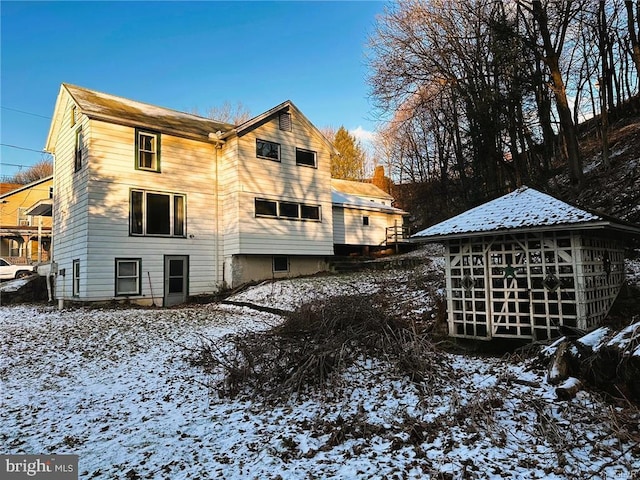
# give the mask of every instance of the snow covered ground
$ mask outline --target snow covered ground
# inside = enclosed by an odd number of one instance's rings
[[[553,387],[545,383],[544,372],[532,368],[529,360],[445,354],[435,381],[421,388],[398,376],[379,361],[365,360],[345,373],[346,381],[338,390],[302,395],[279,405],[266,404],[244,395],[234,399],[221,398],[208,387],[212,379],[186,361],[190,348],[197,346],[203,337],[217,339],[229,333],[268,328],[281,322],[279,316],[233,305],[206,304],[172,309],[70,309],[59,311],[49,307],[20,306],[0,307],[0,378],[1,384],[0,437],[3,453],[79,454],[80,478],[255,479],[387,479],[425,478],[466,479],[535,478],[558,479],[640,479],[639,410],[606,404],[597,393],[582,390],[572,402],[556,400]],[[388,287],[403,293],[406,310],[416,315],[428,315],[438,286],[426,269],[421,276],[412,271],[368,273],[292,280],[258,285],[232,299],[288,310],[309,299],[353,292],[365,293]]]

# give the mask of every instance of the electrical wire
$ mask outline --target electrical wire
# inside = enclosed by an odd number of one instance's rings
[[[48,153],[47,151],[41,150],[31,149],[33,148],[22,147],[14,145],[2,143],[0,143],[1,146],[3,146],[22,150],[31,151],[39,153]]]
[[[16,112],[29,115],[47,119],[51,119],[51,117],[38,114],[25,111],[13,108],[2,106],[0,106],[0,108],[7,110]]]

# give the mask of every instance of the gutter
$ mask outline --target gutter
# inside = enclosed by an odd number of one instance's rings
[[[591,230],[600,230],[609,229],[640,236],[640,228],[619,224],[614,224],[608,221],[599,221],[597,222],[553,225],[493,230],[479,231],[471,231],[449,234],[423,236],[415,235],[409,238],[410,241],[418,243],[435,243],[450,240],[474,237],[483,237],[497,235],[525,233],[543,233],[549,231],[568,231]]]

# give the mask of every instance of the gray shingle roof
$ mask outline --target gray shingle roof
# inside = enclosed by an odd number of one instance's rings
[[[225,132],[233,129],[233,125],[216,121],[195,115],[177,111],[132,100],[68,84],[63,84],[80,108],[83,113],[90,117],[113,120],[117,119],[124,123],[129,123],[135,125],[144,125],[162,131],[187,133],[199,137],[207,138],[209,133],[214,133],[218,131]]]
[[[534,189],[524,186],[504,196],[476,207],[454,217],[416,233],[413,237],[417,239],[432,239],[446,237],[459,237],[477,234],[526,229],[531,230],[583,228],[598,226],[613,226],[617,224],[603,216],[583,210]],[[637,228],[628,227],[633,231]]]

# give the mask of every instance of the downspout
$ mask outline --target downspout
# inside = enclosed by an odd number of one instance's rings
[[[215,220],[215,232],[216,238],[215,243],[216,247],[215,252],[216,274],[216,280],[220,289],[220,285],[224,285],[224,265],[220,266],[220,243],[221,235],[220,231],[219,210],[220,212],[219,205],[220,198],[219,189],[219,173],[218,164],[219,160],[218,151],[222,148],[217,142],[214,147],[215,155],[215,206],[214,210]],[[220,268],[222,271],[222,283],[219,282],[220,276]]]
[[[215,200],[214,205],[215,227],[215,253],[214,257],[215,261],[216,281],[219,286],[224,285],[225,277],[224,265],[220,266],[220,241],[221,235],[220,231],[219,206],[220,197],[219,188],[219,167],[218,169],[219,158],[218,151],[222,149],[225,141],[221,139],[222,133],[219,131],[215,133],[209,133],[208,138],[214,142],[215,182]],[[222,274],[221,282],[219,282],[221,268]]]
[[[55,153],[51,153],[53,160],[53,164],[54,168],[53,173],[53,180],[52,184],[53,188],[52,201],[52,216],[51,225],[49,259],[50,268],[47,276],[48,302],[53,302],[57,295],[57,284],[56,280],[58,273],[57,263],[55,262],[54,255],[54,233],[55,229],[57,212],[56,211],[56,199],[57,191],[55,179],[56,177],[55,173],[56,158]],[[58,306],[59,311],[65,307],[61,299]]]

